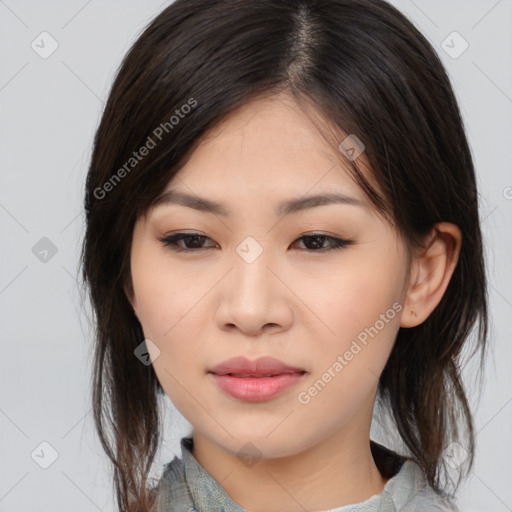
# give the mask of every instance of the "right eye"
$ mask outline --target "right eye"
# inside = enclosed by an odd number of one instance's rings
[[[172,235],[157,239],[163,243],[165,247],[168,247],[172,250],[179,252],[190,252],[208,248],[201,245],[207,240],[211,240],[208,236],[195,233],[177,233]],[[182,243],[182,245],[178,244]]]

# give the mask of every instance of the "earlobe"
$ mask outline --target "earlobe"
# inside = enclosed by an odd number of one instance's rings
[[[436,223],[426,238],[424,247],[413,258],[410,271],[410,279],[400,323],[401,327],[414,327],[424,322],[442,299],[458,262],[462,240],[461,230],[455,224],[444,222]]]

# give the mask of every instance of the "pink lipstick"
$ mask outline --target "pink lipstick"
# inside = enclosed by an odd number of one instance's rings
[[[242,357],[234,357],[214,367],[209,372],[221,390],[233,397],[240,400],[250,402],[260,402],[272,399],[298,383],[306,372],[303,368],[290,366],[272,357],[262,357],[252,361]]]

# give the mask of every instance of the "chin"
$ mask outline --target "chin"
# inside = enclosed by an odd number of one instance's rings
[[[248,457],[254,457],[254,459],[273,459],[290,456],[299,452],[298,446],[294,439],[289,436],[285,438],[277,436],[270,438],[266,435],[248,435],[246,432],[242,435],[238,436],[233,432],[233,438],[224,439],[218,443],[223,449],[244,460]]]

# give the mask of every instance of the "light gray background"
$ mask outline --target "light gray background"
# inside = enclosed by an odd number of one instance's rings
[[[82,193],[93,138],[113,76],[125,52],[154,15],[160,12],[168,1],[30,1],[0,0],[0,81],[1,173],[0,202],[1,250],[0,293],[2,350],[0,377],[0,511],[113,511],[114,505],[107,462],[95,435],[90,408],[90,329],[80,305],[76,279],[78,256],[83,230]],[[447,67],[460,102],[477,168],[490,284],[491,334],[494,356],[489,358],[485,385],[478,409],[475,376],[471,368],[465,374],[475,410],[478,450],[475,469],[460,494],[461,511],[512,511],[512,429],[511,341],[512,327],[512,272],[510,267],[512,206],[511,146],[512,140],[512,2],[508,0],[394,0],[394,4],[410,18],[434,45]],[[181,417],[167,413],[167,433],[154,473],[178,451],[178,440],[190,425]],[[60,46],[51,56],[43,60],[30,46],[44,30],[50,33]],[[457,58],[450,57],[441,44],[455,30],[469,43],[469,48]],[[51,240],[58,252],[47,254],[45,263],[32,250],[43,236]],[[52,449],[40,444],[47,441],[56,452],[57,459],[45,470],[36,463],[51,462]],[[453,52],[463,48],[454,36],[446,40]]]

